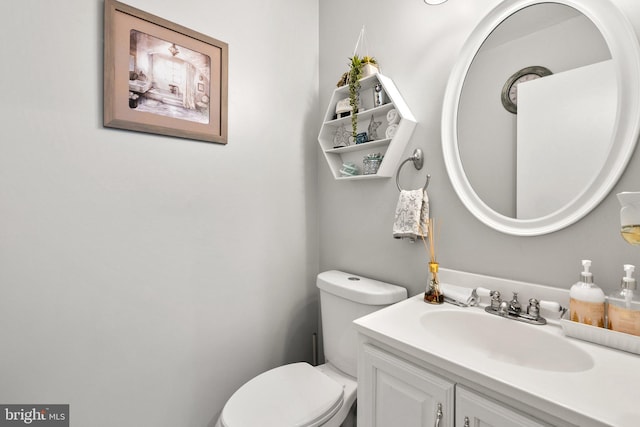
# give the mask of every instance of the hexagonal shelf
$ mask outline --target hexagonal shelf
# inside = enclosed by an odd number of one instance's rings
[[[397,166],[416,125],[416,121],[393,82],[386,76],[379,74],[375,74],[361,79],[360,99],[361,105],[358,114],[357,133],[368,132],[371,122],[375,122],[377,136],[374,140],[358,143],[349,142],[344,146],[345,135],[351,135],[352,131],[351,116],[337,117],[335,113],[337,102],[349,97],[349,90],[348,86],[337,87],[334,91],[322,124],[318,139],[326,159],[335,179],[340,180],[367,179],[371,178],[390,177],[395,174]],[[364,170],[363,161],[367,155],[379,153],[384,155],[376,174],[362,174]],[[359,168],[359,175],[342,175],[341,170],[343,163],[352,162]],[[379,106],[374,105],[374,89],[379,82],[384,92],[383,104]],[[390,125],[387,119],[389,112],[395,109],[398,117],[395,122],[394,132],[386,132]]]

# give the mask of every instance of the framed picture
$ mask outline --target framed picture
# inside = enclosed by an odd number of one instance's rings
[[[228,101],[228,44],[114,0],[105,0],[104,73],[104,126],[225,144],[227,143]]]

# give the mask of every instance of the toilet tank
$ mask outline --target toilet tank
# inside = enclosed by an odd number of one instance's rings
[[[356,361],[357,357],[357,335],[351,322],[356,319],[407,298],[407,292],[405,288],[387,283],[339,271],[333,270],[320,273],[317,278],[317,285],[320,290],[321,317],[325,360],[345,373],[353,377],[357,375]]]

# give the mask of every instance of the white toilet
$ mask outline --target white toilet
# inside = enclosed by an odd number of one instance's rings
[[[259,375],[246,383],[234,393],[224,406],[216,427],[323,427],[355,426],[353,406],[356,399],[356,368],[357,348],[356,333],[352,326],[353,320],[407,298],[406,288],[333,270],[321,273],[317,276],[317,285],[320,290],[320,298],[324,348],[326,364],[315,367],[303,362],[280,366]]]

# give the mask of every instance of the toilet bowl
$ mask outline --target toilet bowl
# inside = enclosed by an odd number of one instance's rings
[[[274,368],[255,377],[239,388],[226,403],[215,427],[355,427],[355,405],[357,390],[356,370],[357,336],[351,324],[353,320],[406,298],[406,288],[334,270],[318,274],[317,285],[320,290],[321,312],[326,364],[314,367],[304,362],[294,363]]]
[[[339,427],[346,418],[356,399],[357,381],[327,364],[315,367],[303,362],[278,367],[257,376],[239,388],[227,402],[216,427],[262,426]]]

